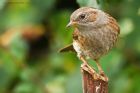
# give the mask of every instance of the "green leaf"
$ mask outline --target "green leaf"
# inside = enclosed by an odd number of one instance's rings
[[[15,56],[17,59],[21,60],[25,60],[23,59],[27,56],[25,56],[27,52],[28,48],[26,44],[26,42],[24,42],[24,41],[18,33],[13,39],[10,45],[11,45],[10,50],[10,51],[14,57]]]
[[[99,6],[97,2],[99,1],[95,0],[77,0],[77,2],[81,7],[86,6],[90,7],[99,8]]]

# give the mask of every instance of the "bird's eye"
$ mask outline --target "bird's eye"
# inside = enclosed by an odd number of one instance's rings
[[[85,14],[81,14],[79,17],[80,19],[84,19],[85,18]]]

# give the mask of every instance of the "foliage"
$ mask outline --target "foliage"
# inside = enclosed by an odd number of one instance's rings
[[[71,12],[79,7],[88,6],[98,8],[106,11],[116,18],[120,25],[121,29],[120,38],[116,46],[108,55],[104,56],[101,60],[101,64],[106,73],[109,77],[109,88],[110,93],[140,93],[139,85],[140,79],[140,62],[140,42],[140,28],[139,23],[140,13],[139,0],[76,0],[40,0],[21,0],[0,0],[0,21],[1,19],[0,28],[0,93],[82,93],[82,88],[80,70],[80,65],[81,63],[78,59],[75,54],[71,53],[67,53],[61,54],[57,53],[58,49],[72,42],[72,38],[71,34],[73,29],[66,29],[65,27],[69,20]],[[95,66],[94,62],[91,60],[89,60],[91,65]]]

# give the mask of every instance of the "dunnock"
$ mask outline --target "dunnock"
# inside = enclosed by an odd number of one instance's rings
[[[104,73],[99,63],[99,59],[104,55],[109,52],[109,50],[113,47],[116,42],[118,38],[119,32],[120,34],[120,29],[115,19],[108,14],[104,12],[101,10],[89,7],[82,7],[73,12],[70,18],[70,21],[67,27],[72,26],[76,29],[74,30],[73,35],[73,44],[66,47],[60,50],[60,52],[62,52],[72,50],[73,50],[73,47],[76,52],[78,57],[81,61],[82,61],[87,65],[86,57],[88,57],[94,60],[95,60],[96,63],[100,74],[103,75],[104,75]]]

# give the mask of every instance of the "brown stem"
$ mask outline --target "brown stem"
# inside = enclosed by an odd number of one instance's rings
[[[81,69],[83,77],[83,93],[108,93],[108,80],[107,76],[103,76],[97,73],[96,72],[94,69],[92,70],[87,66],[84,64],[82,64],[81,67]]]

